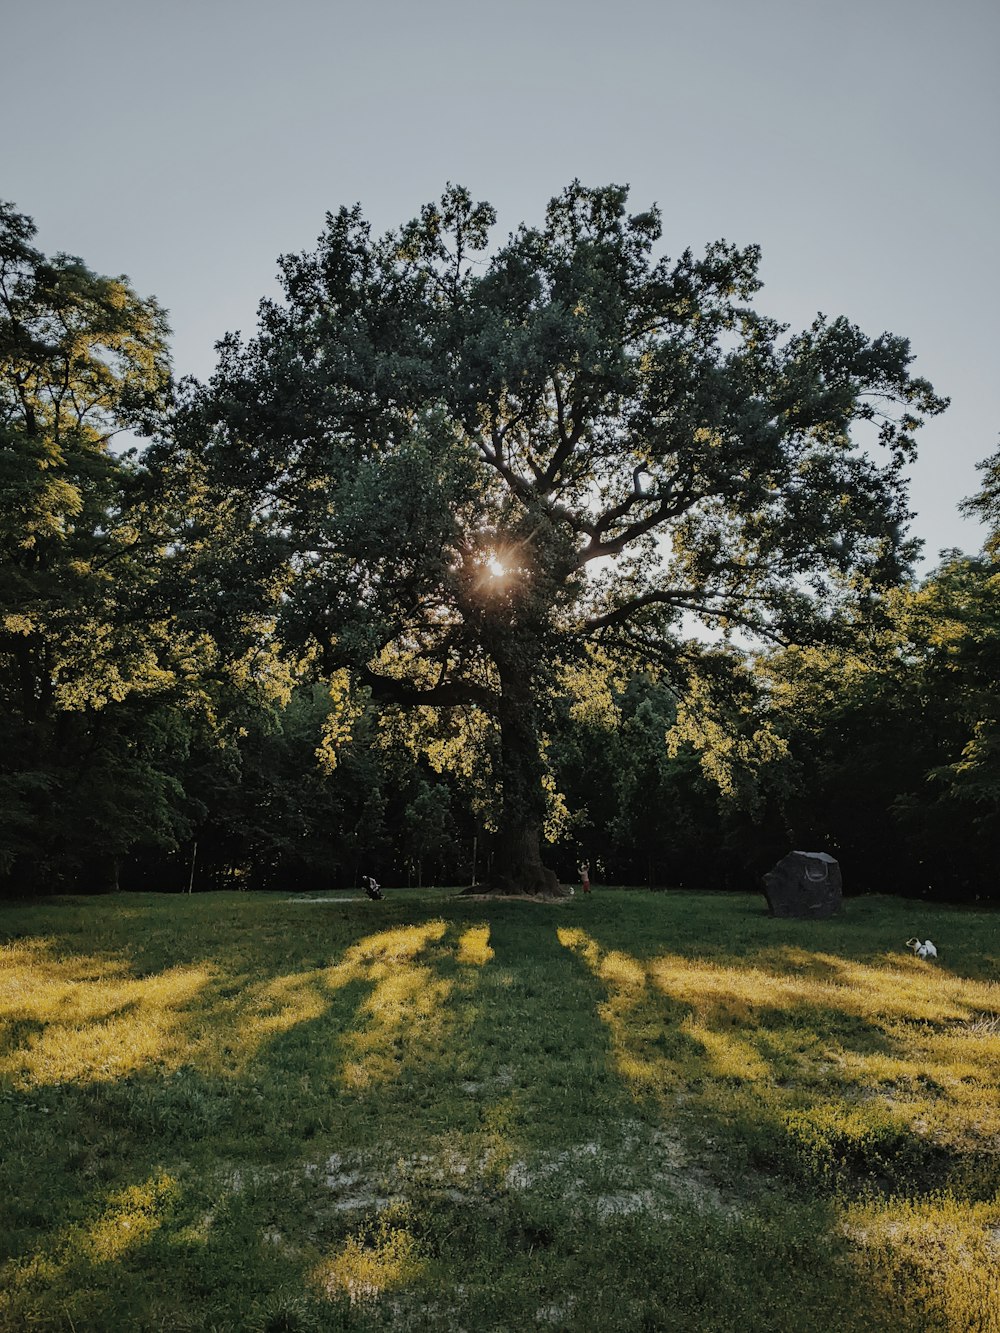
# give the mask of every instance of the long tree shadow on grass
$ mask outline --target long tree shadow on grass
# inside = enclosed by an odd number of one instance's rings
[[[51,1206],[20,1216],[9,1274],[20,1299],[6,1327],[67,1312],[82,1327],[206,1327],[227,1321],[241,1328],[514,1327],[544,1321],[565,1328],[805,1329],[811,1321],[810,1289],[838,1307],[838,1328],[903,1328],[870,1287],[858,1298],[838,1257],[830,1255],[833,1209],[824,1200],[759,1201],[749,1213],[685,1190],[675,1151],[676,1100],[664,1099],[654,1078],[671,1053],[642,1037],[644,1005],[682,1028],[685,1001],[650,982],[646,959],[616,963],[626,991],[630,966],[643,972],[645,1000],[628,1011],[621,1036],[609,1020],[609,978],[565,938],[570,911],[513,904],[411,903],[325,921],[302,933],[291,908],[251,909],[207,956],[200,935],[141,949],[136,970],[152,995],[173,967],[190,983],[195,969],[212,964],[202,983],[152,1027],[170,1036],[170,1051],[117,1076],[56,1078],[8,1094],[2,1112],[16,1122],[20,1198],[31,1199],[31,1182]],[[673,1056],[710,1065],[700,1033],[687,1031]],[[704,1082],[730,1093],[717,1048]],[[109,1008],[109,1021],[136,1025],[145,1012]],[[758,1058],[775,1066],[780,1052],[760,1047]],[[643,1060],[654,1082],[642,1086]]]
[[[488,915],[491,958],[479,973],[465,1005],[462,1040],[470,1075],[464,1087],[484,1132],[495,1136],[507,1156],[554,1142],[570,1143],[594,1140],[624,1116],[635,1113],[614,1070],[608,1033],[595,1012],[595,986],[559,945],[556,932],[562,909],[495,903]]]
[[[304,1215],[314,1226],[309,1245],[344,1239],[357,1219],[336,1209],[332,1230],[303,1169],[345,1154],[406,1152],[483,1139],[483,1100],[471,1094],[494,1076],[483,1068],[478,1033],[469,1033],[465,1006],[492,951],[480,906],[463,907],[451,926],[422,905],[324,923],[296,947],[282,931],[280,912],[251,938],[230,939],[206,958],[184,938],[162,951],[145,939],[138,967],[122,948],[81,960],[64,941],[35,949],[45,984],[32,995],[46,1021],[20,1017],[11,1030],[11,1075],[29,1088],[6,1093],[3,1109],[16,1124],[6,1176],[11,1287],[27,1299],[12,1316],[16,1327],[35,1293],[64,1286],[82,1294],[69,1304],[95,1327],[99,1302],[111,1327],[114,1290],[131,1280],[153,1300],[162,1282],[184,1290],[182,1304],[226,1297],[247,1312],[236,1293],[241,1267],[233,1257],[251,1255],[256,1279],[266,1287],[278,1271],[301,1282],[299,1242],[265,1243],[265,1236],[294,1237]],[[150,1266],[150,1258],[167,1235],[186,1237],[171,1253],[172,1264]],[[494,1105],[484,1121],[491,1136],[513,1123]],[[129,1244],[96,1244],[111,1224],[128,1233]],[[165,1173],[171,1189],[146,1200],[147,1184]],[[62,1124],[73,1125],[71,1140],[59,1137]],[[180,977],[187,983],[179,991],[165,984]],[[136,1216],[122,1214],[126,1194]],[[508,1019],[489,1024],[494,1036]]]
[[[861,1290],[835,1231],[835,1210],[824,1200],[764,1200],[745,1208],[740,1185],[717,1188],[684,1149],[674,1118],[657,1098],[637,1094],[631,1071],[622,1069],[616,1037],[602,1010],[606,983],[564,946],[569,917],[557,909],[526,919],[517,904],[491,914],[493,961],[480,975],[470,1047],[485,1053],[482,1118],[513,1157],[493,1196],[478,1205],[472,1225],[461,1206],[453,1209],[482,1256],[476,1283],[460,1278],[492,1312],[487,1327],[512,1327],[544,1317],[565,1328],[827,1329],[830,1305],[837,1310],[837,1328],[907,1328],[910,1321],[877,1290]],[[691,1037],[689,1054],[701,1050]]]
[[[941,993],[939,977],[860,964],[846,958],[805,956],[804,950],[790,950],[783,970],[775,956],[759,969],[745,955],[727,958],[717,950],[710,961],[652,950],[645,956],[599,944],[600,923],[589,928],[562,926],[559,941],[602,986],[596,1009],[607,1026],[616,1067],[639,1105],[681,1127],[698,1160],[721,1182],[739,1180],[744,1203],[740,1223],[730,1235],[734,1264],[750,1236],[761,1242],[761,1263],[780,1293],[784,1317],[772,1306],[764,1326],[809,1326],[817,1269],[825,1269],[823,1289],[841,1291],[836,1328],[993,1328],[1000,1315],[1000,1301],[990,1279],[999,1212],[995,1147],[970,1153],[933,1136],[899,1104],[908,1084],[924,1097],[936,1082],[927,1075],[928,1052],[915,1052],[893,1025],[919,1018],[921,1030],[936,1018],[945,1032],[990,999],[989,986],[963,985]],[[649,1245],[649,1235],[636,1238],[637,1254]],[[979,1110],[992,1103],[982,1084]],[[619,943],[622,934],[613,923],[606,933]],[[758,1305],[750,1326],[759,1326],[762,1306]],[[799,1236],[799,1257],[788,1239]],[[756,1296],[767,1301],[767,1281]],[[802,1262],[813,1272],[801,1278]]]
[[[265,1226],[289,1194],[281,1170],[317,1133],[342,1142],[349,1127],[322,1076],[324,1053],[335,1049],[370,990],[365,977],[342,976],[334,989],[326,984],[329,965],[371,928],[372,921],[360,918],[299,939],[298,950],[280,937],[280,923],[228,942],[204,960],[201,933],[160,930],[161,945],[132,949],[124,938],[102,954],[77,954],[71,937],[33,938],[4,958],[13,969],[0,1115],[2,1141],[4,1299],[0,1304],[0,1324],[9,1327],[75,1317],[84,1327],[182,1327],[186,1310],[199,1310],[190,1327],[201,1327],[211,1302],[230,1317],[248,1308],[245,1257],[252,1255],[255,1279],[265,1290],[299,1271],[275,1246],[260,1248]],[[119,1301],[123,1284],[142,1294],[128,1316]],[[159,1299],[173,1312],[166,1318],[148,1312]]]
[[[402,1254],[417,1255],[451,1301],[420,1305],[420,1272],[410,1272],[409,1304],[368,1308],[370,1327],[392,1327],[405,1307],[412,1327],[508,1328],[544,1321],[563,1328],[807,1329],[828,1327],[828,1315],[816,1309],[816,1291],[837,1304],[839,1329],[908,1327],[870,1291],[859,1296],[853,1273],[832,1241],[833,1214],[829,1205],[806,1202],[744,1215],[681,1156],[676,1134],[655,1099],[636,1097],[634,1084],[619,1066],[615,1040],[600,1011],[604,980],[579,964],[560,938],[566,918],[559,908],[527,910],[519,904],[496,904],[460,937],[479,941],[475,966],[461,975],[462,946],[455,953],[449,998],[463,1019],[447,1028],[452,1057],[440,1060],[441,1084],[422,1084],[439,1112],[459,1089],[475,1115],[462,1108],[422,1135],[420,1159],[400,1162],[400,1201],[379,1201],[345,1233],[329,1225],[324,1235],[329,1255],[312,1273],[328,1280],[330,1294],[353,1290],[352,1284],[390,1282]],[[359,1090],[387,1128],[395,1126],[406,1077]],[[462,1165],[458,1176],[447,1171],[449,1148]]]
[[[994,1126],[981,1135],[983,1107],[995,1101],[996,1079],[975,1064],[968,1019],[975,1015],[979,990],[964,983],[950,989],[941,978],[903,966],[881,967],[791,949],[782,970],[772,950],[764,967],[747,960],[701,959],[666,953],[643,958],[603,946],[583,928],[563,928],[560,940],[603,985],[600,1013],[611,1034],[617,1066],[640,1099],[685,1109],[686,1118],[717,1119],[723,1140],[744,1154],[741,1165],[780,1170],[791,1176],[848,1190],[916,1195],[947,1189],[970,1199],[992,1199],[997,1183]],[[928,1132],[928,1107],[942,1111],[952,1134]],[[955,1126],[965,1112],[965,1141]]]
[[[714,949],[708,958],[650,949],[642,954],[598,942],[606,936],[619,945],[622,931],[596,924],[560,928],[561,943],[602,986],[598,1010],[609,1031],[616,1065],[639,1102],[677,1120],[700,1159],[718,1180],[740,1179],[750,1209],[790,1216],[812,1198],[817,1211],[803,1232],[811,1255],[839,1253],[843,1271],[856,1270],[863,1302],[854,1312],[864,1327],[864,1303],[871,1301],[872,1327],[994,1327],[1000,1313],[995,1280],[1000,1197],[996,1131],[997,1073],[977,1057],[976,1015],[996,1000],[992,985],[933,971],[905,957],[866,961],[769,943],[756,960],[744,945],[736,957]],[[888,1295],[896,1301],[878,1317],[873,1313]]]

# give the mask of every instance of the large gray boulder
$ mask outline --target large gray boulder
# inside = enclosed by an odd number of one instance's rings
[[[836,914],[842,907],[842,881],[839,863],[831,856],[822,852],[792,851],[763,876],[764,890],[772,917],[823,918]]]

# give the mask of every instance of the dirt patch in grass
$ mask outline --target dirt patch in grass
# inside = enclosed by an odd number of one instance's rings
[[[568,892],[557,894],[538,894],[516,893],[486,892],[482,893],[463,891],[459,896],[466,901],[528,902],[547,905],[567,903],[573,899],[573,894]]]
[[[291,903],[306,904],[329,904],[338,905],[350,903],[363,902],[365,898],[358,896],[336,897],[303,897],[291,897],[287,901]]]
[[[505,1177],[508,1188],[524,1190],[556,1188],[575,1209],[595,1213],[600,1218],[641,1213],[662,1217],[674,1215],[679,1204],[731,1217],[739,1216],[741,1210],[735,1199],[726,1198],[706,1170],[692,1162],[679,1136],[627,1122],[617,1143],[589,1142],[570,1146],[558,1152],[541,1153],[512,1164]]]
[[[704,1169],[691,1160],[679,1137],[627,1121],[602,1141],[591,1141],[520,1157],[504,1166],[490,1150],[469,1157],[457,1152],[388,1157],[372,1153],[335,1153],[324,1161],[306,1165],[305,1176],[329,1192],[330,1205],[336,1212],[369,1214],[418,1196],[436,1198],[457,1204],[476,1204],[500,1191],[513,1195],[558,1196],[570,1213],[594,1215],[601,1219],[638,1214],[667,1218],[683,1207],[734,1218],[742,1212],[735,1198],[727,1197]]]

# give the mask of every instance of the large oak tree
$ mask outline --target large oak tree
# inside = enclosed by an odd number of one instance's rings
[[[496,887],[537,893],[556,888],[539,852],[545,802],[540,741],[545,686],[553,669],[598,642],[606,652],[678,663],[686,619],[790,641],[826,632],[840,609],[896,578],[912,557],[903,473],[920,419],[944,407],[925,380],[911,377],[909,344],[887,333],[870,340],[844,318],[824,319],[794,335],[753,308],[760,252],[719,242],[676,259],[654,256],[662,225],[656,209],[630,215],[624,187],[588,189],[576,182],[550,203],[542,227],[525,226],[491,249],[492,208],[455,187],[403,228],[376,237],[357,207],[330,215],[315,252],[281,260],[284,300],[262,302],[255,338],[226,337],[212,381],[191,388],[173,440],[233,544],[217,551],[220,589],[267,584],[283,642],[307,649],[327,674],[349,669],[355,686],[394,703],[485,709],[499,736]]]

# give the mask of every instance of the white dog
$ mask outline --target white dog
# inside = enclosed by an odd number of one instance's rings
[[[907,946],[912,949],[915,955],[923,959],[934,958],[938,956],[936,946],[928,939],[922,943],[919,939],[912,938],[907,941]]]

